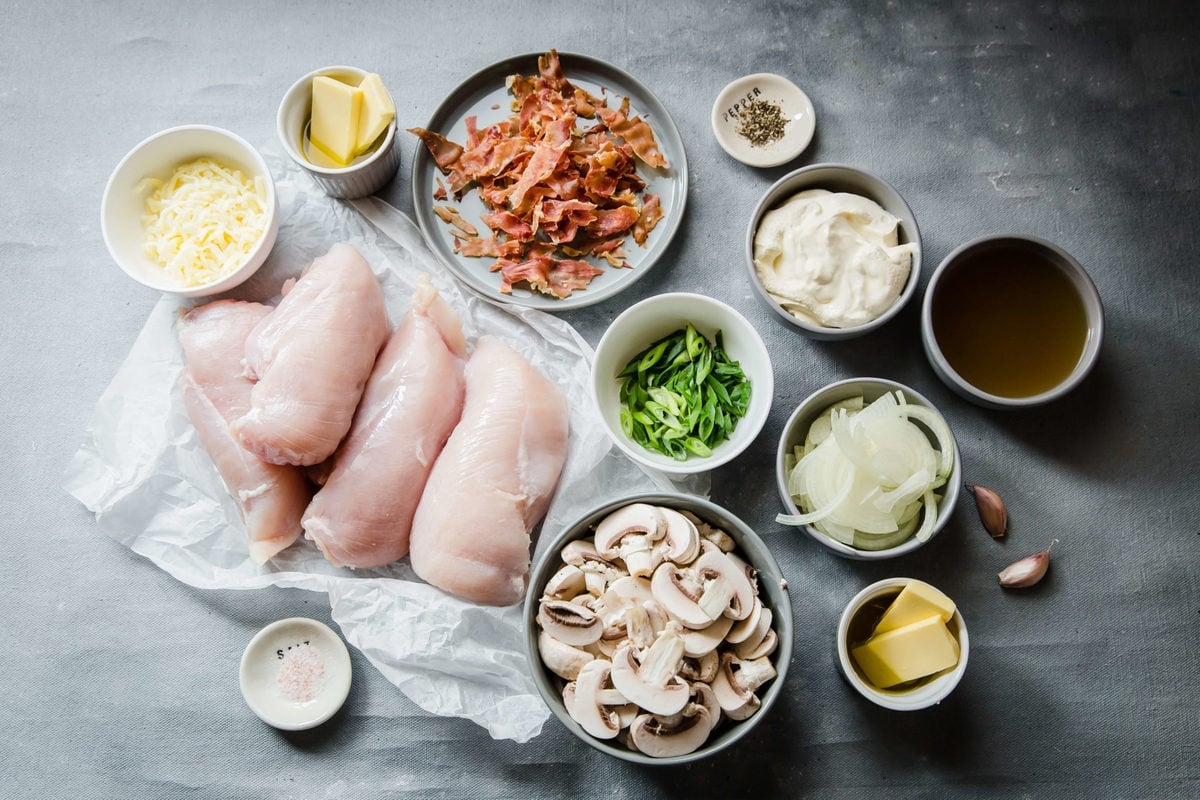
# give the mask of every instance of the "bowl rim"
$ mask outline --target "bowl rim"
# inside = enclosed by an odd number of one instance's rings
[[[181,297],[203,297],[234,288],[249,278],[265,261],[276,241],[279,227],[279,202],[274,178],[265,159],[257,149],[241,136],[223,127],[200,123],[173,126],[147,136],[126,152],[109,175],[101,198],[100,215],[101,234],[110,256],[125,274],[144,286],[168,294]],[[267,192],[267,219],[263,232],[254,248],[237,268],[208,283],[197,286],[181,287],[147,280],[145,276],[130,267],[116,246],[110,231],[109,219],[116,179],[141,150],[159,140],[197,130],[231,140],[246,156],[246,166],[254,168],[255,177],[263,177]],[[246,269],[257,262],[255,269]]]
[[[921,336],[926,357],[934,371],[945,384],[965,398],[983,406],[998,409],[1015,409],[1041,405],[1060,398],[1078,386],[1090,373],[1099,359],[1105,324],[1103,301],[1094,282],[1081,263],[1065,250],[1052,242],[1032,235],[1009,233],[1000,233],[976,237],[956,247],[942,260],[932,274],[924,292],[921,311]],[[977,249],[1002,246],[1006,244],[1022,246],[1044,251],[1048,259],[1069,274],[1072,284],[1078,289],[1088,320],[1089,333],[1079,360],[1072,372],[1060,384],[1040,394],[1015,398],[996,395],[974,386],[952,367],[939,346],[933,329],[932,310],[934,296],[944,274],[966,255]]]
[[[599,414],[603,426],[611,441],[628,457],[641,467],[674,475],[694,474],[711,470],[730,462],[739,456],[755,441],[767,422],[774,397],[774,370],[769,351],[758,330],[747,318],[729,304],[707,295],[690,292],[668,292],[650,296],[626,308],[606,328],[595,348],[591,366],[589,386],[593,406]],[[611,426],[600,404],[599,384],[601,380],[611,380],[600,376],[597,367],[599,356],[607,348],[614,347],[615,331],[635,313],[648,313],[647,309],[666,302],[680,300],[699,303],[721,314],[726,314],[749,333],[748,339],[752,348],[759,351],[765,370],[762,376],[754,376],[746,373],[752,384],[752,398],[760,392],[767,399],[758,418],[752,418],[749,412],[739,421],[735,433],[747,424],[744,443],[730,448],[719,456],[698,457],[692,456],[682,462],[661,463],[668,458],[656,453],[662,461],[653,458],[627,439],[622,431]],[[732,443],[732,438],[721,444]],[[728,326],[719,326],[723,331]]]
[[[845,606],[839,618],[835,636],[838,662],[845,679],[861,696],[882,707],[898,711],[916,711],[931,707],[941,702],[956,688],[965,673],[969,655],[970,643],[966,624],[956,601],[953,619],[957,625],[960,651],[958,662],[952,670],[935,679],[940,685],[926,697],[917,701],[904,701],[905,693],[884,692],[871,686],[859,676],[850,660],[848,636],[849,622],[866,601],[894,587],[902,587],[911,582],[920,582],[935,588],[930,582],[906,577],[894,577],[875,581],[858,592]]]
[[[347,65],[331,65],[313,70],[295,81],[285,92],[277,108],[276,117],[276,135],[290,158],[302,167],[316,174],[332,177],[350,175],[369,167],[382,158],[392,148],[397,132],[398,123],[396,117],[391,121],[379,146],[366,158],[344,167],[333,168],[317,165],[306,159],[289,138],[285,123],[288,110],[296,99],[306,88],[311,92],[310,84],[313,78],[321,76],[331,76],[339,72],[354,75],[361,80],[372,73],[361,68]],[[395,105],[395,100],[385,83],[384,88]]]
[[[538,692],[555,717],[578,738],[600,751],[626,761],[653,766],[666,766],[690,763],[724,751],[745,737],[773,706],[783,690],[794,645],[794,623],[789,587],[776,559],[759,534],[732,511],[706,498],[673,491],[646,491],[615,497],[591,508],[560,529],[531,569],[522,612],[525,649],[531,675]],[[693,512],[709,521],[720,519],[730,523],[727,533],[734,538],[748,563],[759,571],[761,593],[773,593],[771,609],[777,622],[778,646],[772,657],[777,674],[760,697],[760,708],[750,719],[742,721],[691,753],[678,756],[655,758],[591,736],[581,729],[566,713],[560,694],[549,692],[548,687],[555,679],[541,662],[537,642],[536,610],[543,588],[553,574],[554,560],[567,542],[586,536],[590,528],[590,521],[596,521],[617,508],[636,502],[665,505],[675,508],[700,507],[704,512]],[[755,557],[744,551],[742,539],[749,541],[757,552]],[[767,592],[762,576],[779,581],[773,589]]]
[[[783,461],[790,450],[788,443],[801,416],[816,404],[818,398],[842,386],[864,383],[880,385],[885,392],[901,390],[907,398],[933,411],[947,424],[954,453],[954,464],[946,483],[946,493],[938,503],[938,518],[928,539],[923,542],[912,536],[894,547],[877,550],[861,550],[834,540],[816,530],[810,525],[800,526],[810,537],[836,554],[849,559],[865,561],[881,561],[906,555],[926,545],[934,539],[948,523],[957,505],[961,489],[962,459],[956,436],[942,412],[923,394],[902,383],[886,378],[864,376],[841,379],[825,385],[805,397],[790,414],[784,425],[777,445],[775,459],[776,488],[781,501],[789,513],[801,513],[787,489],[787,476]]]
[[[751,284],[756,294],[773,312],[777,317],[813,339],[836,340],[855,338],[876,330],[898,315],[916,293],[920,280],[923,249],[919,225],[915,215],[902,194],[891,184],[878,175],[863,168],[840,162],[820,162],[795,169],[776,180],[759,199],[750,218],[746,235],[744,253]],[[894,194],[903,213],[893,215],[899,217],[907,242],[915,245],[910,272],[904,288],[891,307],[874,319],[856,326],[836,328],[813,325],[790,314],[768,295],[758,276],[754,261],[754,239],[763,216],[781,203],[783,198],[774,196],[782,193],[786,186],[800,177],[819,171],[844,172],[877,184]],[[867,197],[883,207],[878,197]],[[816,184],[805,188],[822,188]],[[794,189],[792,194],[805,189]]]

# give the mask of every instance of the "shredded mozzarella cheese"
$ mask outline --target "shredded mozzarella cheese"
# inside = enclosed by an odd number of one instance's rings
[[[162,267],[183,286],[204,286],[236,270],[252,252],[264,234],[267,222],[267,190],[262,177],[248,177],[239,170],[230,168],[211,158],[204,157],[178,166],[165,183],[149,179],[143,182],[152,192],[145,201],[142,222],[145,233],[143,252],[152,261]]]

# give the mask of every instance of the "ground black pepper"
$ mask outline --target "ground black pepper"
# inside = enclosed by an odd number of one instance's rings
[[[754,146],[763,146],[783,138],[785,131],[785,127],[789,120],[784,117],[778,104],[767,100],[754,100],[741,109],[738,115],[737,133],[747,139]]]

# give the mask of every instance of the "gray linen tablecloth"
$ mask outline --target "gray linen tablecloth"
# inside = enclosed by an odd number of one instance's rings
[[[1200,600],[1197,386],[1200,71],[1197,15],[1188,3],[1045,2],[659,3],[5,3],[0,10],[0,340],[2,397],[0,519],[7,555],[0,562],[4,678],[0,794],[10,797],[815,797],[1194,797],[1200,795],[1200,706],[1195,689]],[[114,267],[98,233],[99,199],[109,172],[134,143],[162,128],[199,121],[232,129],[259,147],[275,149],[274,109],[289,83],[316,66],[346,62],[379,71],[394,93],[402,126],[420,125],[464,77],[507,56],[553,47],[605,59],[643,80],[669,108],[686,142],[692,181],[685,222],[665,260],[624,295],[565,316],[592,345],[627,304],[665,290],[701,291],[731,304],[761,328],[774,358],[777,392],[769,421],[750,451],[712,476],[712,497],[756,526],[783,567],[795,603],[796,647],[783,697],[747,740],[717,758],[680,769],[642,769],[596,754],[553,720],[527,745],[494,740],[471,722],[425,715],[353,651],[356,681],[344,711],[308,734],[282,734],[261,724],[241,702],[237,659],[256,629],[293,614],[330,620],[326,597],[290,589],[216,593],[189,588],[100,533],[89,513],[62,489],[62,477],[96,403],[157,299]],[[925,248],[923,281],[951,248],[983,233],[1022,232],[1056,241],[1087,266],[1105,302],[1109,325],[1099,366],[1081,388],[1055,405],[1017,413],[988,412],[956,398],[935,377],[920,351],[917,301],[877,334],[841,344],[815,343],[775,322],[748,287],[742,252],[747,218],[765,188],[792,168],[826,160],[862,166],[892,182],[916,212]],[[958,437],[968,479],[998,488],[1010,504],[1010,537],[997,544],[981,530],[968,497],[933,544],[898,562],[845,562],[777,523],[772,453],[784,422],[799,400],[826,382],[857,375],[887,376],[917,388],[941,407]],[[931,580],[955,598],[969,623],[973,647],[967,677],[947,701],[926,713],[891,713],[865,703],[840,680],[831,659],[833,627],[845,601],[868,582],[896,574]],[[819,117],[815,142],[796,162],[764,171],[737,164],[716,145],[708,120],[714,96],[730,79],[759,70],[786,74],[810,94]],[[995,571],[1059,538],[1047,583],[1025,595],[1001,591]],[[408,176],[417,142],[407,140],[399,179],[380,196],[412,215]]]

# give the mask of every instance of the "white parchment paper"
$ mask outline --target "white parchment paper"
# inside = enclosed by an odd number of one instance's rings
[[[492,737],[525,742],[539,733],[549,713],[536,691],[523,650],[522,606],[494,609],[465,603],[419,580],[406,559],[382,569],[352,571],[331,566],[312,543],[304,539],[262,567],[249,560],[244,530],[236,509],[187,418],[176,385],[184,363],[175,327],[180,311],[194,303],[164,296],[156,305],[129,354],[98,402],[84,441],[64,476],[67,490],[95,513],[100,529],[189,585],[212,589],[257,589],[272,585],[326,592],[343,636],[415,703],[431,713],[467,718],[486,728]],[[567,322],[542,312],[489,302],[460,287],[427,250],[418,228],[402,213],[374,197],[346,204],[323,195],[309,177],[287,159],[266,154],[277,185],[282,215],[278,241],[268,262],[251,281],[229,294],[240,299],[277,303],[281,284],[338,241],[348,241],[363,253],[379,277],[393,325],[405,314],[417,276],[426,272],[459,315],[469,341],[486,332],[498,335],[565,391],[571,404],[571,434],[567,461],[534,554],[535,562],[554,533],[601,502],[621,495],[656,488],[707,492],[706,476],[674,484],[663,475],[647,475],[613,449],[593,409],[587,383],[593,351]]]

